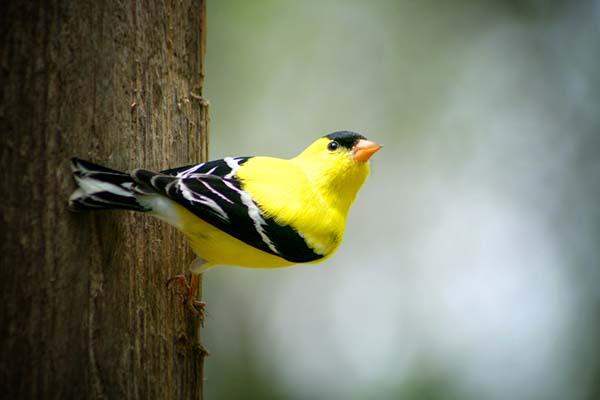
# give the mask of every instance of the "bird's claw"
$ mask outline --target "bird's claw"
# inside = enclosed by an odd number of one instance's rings
[[[167,280],[166,284],[167,288],[171,288],[176,284],[176,289],[178,293],[181,297],[186,297],[190,294],[192,289],[188,282],[186,277],[182,274],[171,277]]]
[[[195,299],[191,301],[185,301],[186,305],[191,313],[200,317],[200,318],[203,323],[205,316],[205,308],[206,304],[204,302]]]
[[[194,315],[199,315],[202,321],[204,320],[205,304],[204,302],[196,298],[196,294],[198,283],[198,279],[196,275],[192,275],[192,280],[191,285],[188,281],[184,274],[179,274],[168,279],[166,284],[168,288],[174,288],[179,296],[180,296],[190,312]]]

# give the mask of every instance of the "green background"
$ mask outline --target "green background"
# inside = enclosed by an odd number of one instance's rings
[[[206,395],[207,399],[600,399],[600,206],[600,2],[583,1],[212,1],[208,3],[208,45],[205,94],[211,104],[211,158],[240,155],[294,156],[317,137],[338,130],[355,130],[386,146],[373,157],[372,173],[351,211],[344,241],[337,254],[323,264],[276,270],[215,269],[206,273],[204,283],[209,312],[202,338],[212,354],[207,360]]]

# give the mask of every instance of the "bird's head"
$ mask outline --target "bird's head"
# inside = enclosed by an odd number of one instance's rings
[[[382,146],[366,139],[363,135],[348,131],[339,131],[327,135],[316,140],[293,160],[304,169],[308,177],[316,184],[329,187],[330,190],[334,190],[353,200],[369,173],[369,160],[372,155],[379,150]]]

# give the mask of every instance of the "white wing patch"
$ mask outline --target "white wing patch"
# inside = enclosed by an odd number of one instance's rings
[[[199,203],[204,205],[208,207],[214,211],[220,218],[229,223],[229,218],[225,211],[219,206],[217,202],[205,196],[195,192],[189,189],[182,180],[178,180],[178,186],[184,198],[193,203]]]
[[[225,201],[229,202],[230,204],[234,204],[234,202],[228,198],[223,194],[216,190],[205,181],[200,179],[197,180],[204,185],[208,190],[215,194],[219,197]],[[192,177],[194,177],[193,174]]]
[[[188,176],[196,171],[205,165],[205,163],[201,163],[181,172],[177,173],[176,177],[181,178],[187,178]]]
[[[224,176],[224,179],[230,179],[235,176],[235,175],[240,167],[239,160],[236,159],[231,157],[225,157],[224,160],[229,168],[231,168],[230,172]]]
[[[250,194],[238,188],[227,180],[224,180],[225,184],[231,189],[239,193],[241,198],[242,203],[245,205],[248,211],[248,214],[254,224],[255,229],[260,236],[263,241],[269,248],[272,251],[276,254],[280,254],[278,250],[266,233],[263,227],[266,223],[258,207],[251,197]]]

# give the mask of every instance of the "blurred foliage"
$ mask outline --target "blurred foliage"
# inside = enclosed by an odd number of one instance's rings
[[[415,366],[404,380],[391,390],[382,392],[384,393],[379,398],[396,399],[441,400],[461,400],[468,397],[464,391],[457,387],[457,380],[453,379],[453,374],[448,371],[438,371],[433,367],[421,367]],[[362,398],[370,398],[366,396]]]
[[[217,1],[209,2],[206,95],[211,103],[211,157],[258,154],[291,157],[320,134],[342,129],[357,130],[386,145],[373,161],[373,172],[352,210],[344,243],[337,254],[323,265],[271,271],[224,268],[208,272],[204,282],[210,315],[204,333],[208,348],[206,393],[208,399],[527,399],[596,399],[600,397],[600,263],[597,249],[600,238],[600,73],[600,1],[505,0],[409,1]]]

